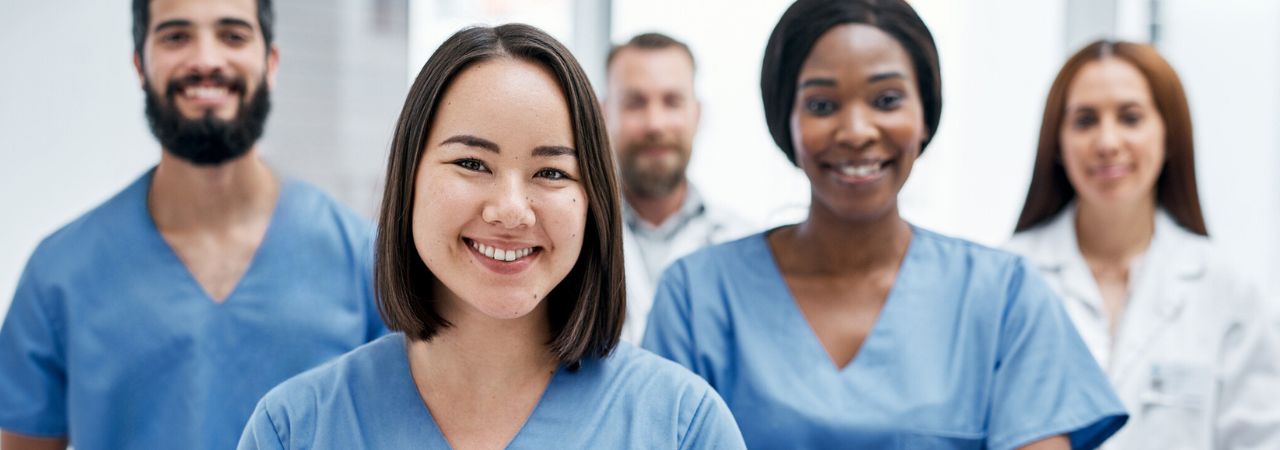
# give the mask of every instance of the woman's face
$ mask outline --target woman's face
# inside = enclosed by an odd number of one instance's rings
[[[822,208],[843,220],[862,221],[873,220],[896,211],[897,194],[907,179],[927,134],[916,78],[910,57],[897,40],[875,27],[859,24],[845,24],[830,29],[818,39],[801,68],[790,123],[797,162],[811,181],[814,208]]]
[[[1147,80],[1135,66],[1121,59],[1110,57],[1087,63],[1082,67],[1069,85],[1064,117],[1060,132],[1061,157],[1068,178],[1082,202],[1114,207],[1130,205],[1137,201],[1154,201],[1154,186],[1165,160],[1165,130],[1162,118],[1154,103]]]
[[[441,296],[441,312],[447,320],[457,320],[457,315],[479,313],[494,319],[512,319],[527,316],[569,274],[582,250],[588,201],[581,180],[568,104],[552,74],[544,67],[521,60],[501,58],[474,65],[457,75],[440,100],[416,174],[412,232],[419,256],[448,292]]]

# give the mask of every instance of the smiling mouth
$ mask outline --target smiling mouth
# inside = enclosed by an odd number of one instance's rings
[[[880,178],[894,163],[895,161],[891,159],[883,159],[867,160],[860,160],[846,161],[834,163],[822,163],[821,167],[836,173],[845,181],[857,183],[873,181]]]
[[[490,259],[501,262],[513,262],[530,256],[541,251],[541,247],[530,247],[514,249],[505,249],[480,243],[464,237],[465,242],[478,253]]]
[[[226,86],[209,86],[194,85],[188,86],[180,91],[180,94],[183,98],[197,100],[209,100],[221,98],[228,96],[232,91]]]

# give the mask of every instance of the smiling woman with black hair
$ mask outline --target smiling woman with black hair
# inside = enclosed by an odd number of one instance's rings
[[[429,59],[409,92],[393,140],[379,225],[375,274],[380,309],[391,330],[398,331],[279,386],[261,400],[242,437],[240,448],[512,448],[743,448],[741,437],[722,400],[706,383],[684,369],[619,340],[625,310],[618,188],[601,114],[585,74],[563,46],[537,28],[514,24],[462,30],[446,41]]]
[[[800,0],[788,9],[774,30],[765,53],[761,81],[767,124],[777,145],[811,180],[812,200],[807,220],[705,250],[679,261],[664,273],[643,346],[685,365],[708,380],[726,400],[751,448],[1087,449],[1099,445],[1126,422],[1125,412],[1055,297],[1033,268],[1016,256],[913,226],[900,217],[896,199],[916,160],[938,128],[942,100],[936,47],[927,28],[911,7],[901,0]]]

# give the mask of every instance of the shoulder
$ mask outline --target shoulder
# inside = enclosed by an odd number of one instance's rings
[[[151,177],[149,172],[132,181],[129,185],[106,201],[96,206],[42,239],[29,258],[27,266],[28,276],[37,276],[51,280],[76,278],[83,270],[101,270],[101,259],[120,253],[111,249],[121,245],[133,243],[145,231],[144,226],[150,223],[146,211],[146,197]]]
[[[931,258],[946,264],[960,263],[969,268],[969,274],[984,274],[1001,273],[1013,275],[1025,269],[1026,263],[1022,257],[1008,251],[994,248],[964,239],[949,236],[919,227],[912,227],[915,233],[911,246],[915,248],[917,254]]]
[[[717,272],[732,269],[733,263],[741,262],[744,258],[766,256],[771,257],[768,253],[768,248],[764,232],[759,232],[725,242],[711,245],[695,251],[677,260],[671,267],[678,267],[680,271],[701,273],[708,272]]]
[[[612,391],[611,397],[632,400],[630,404],[637,405],[638,413],[660,417],[668,415],[674,410],[678,411],[681,420],[686,422],[709,404],[724,403],[706,381],[680,365],[627,342],[621,342],[608,357],[585,362],[581,369],[585,375],[595,377],[597,386]]]
[[[372,231],[373,225],[372,221],[359,215],[314,185],[298,179],[286,178],[282,180],[282,192],[281,201],[287,204],[281,205],[282,209],[287,209],[290,214],[300,219],[299,224],[333,229],[350,238],[366,240]]]
[[[260,400],[259,409],[263,410],[278,428],[299,424],[315,424],[321,414],[342,415],[342,406],[347,409],[356,408],[351,402],[352,398],[366,397],[359,392],[380,382],[399,359],[404,359],[404,336],[397,333],[383,336],[322,365],[299,374],[274,387]]]

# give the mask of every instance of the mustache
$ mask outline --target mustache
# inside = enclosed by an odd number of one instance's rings
[[[245,92],[246,82],[245,78],[241,77],[230,77],[220,72],[214,72],[207,74],[203,74],[195,73],[180,77],[174,78],[167,83],[165,91],[165,96],[170,99],[179,91],[191,86],[208,83],[217,86],[223,86],[234,92],[242,94]]]

